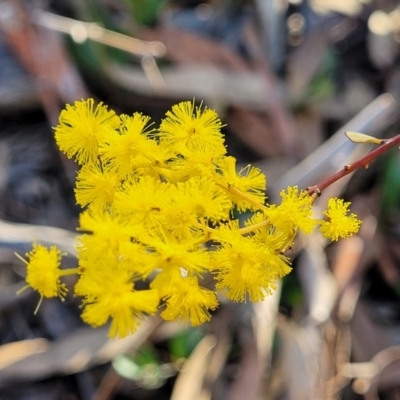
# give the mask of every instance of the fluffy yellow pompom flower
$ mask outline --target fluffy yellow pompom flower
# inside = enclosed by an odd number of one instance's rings
[[[160,155],[159,147],[154,139],[151,138],[152,131],[148,130],[148,125],[150,118],[139,113],[135,113],[132,117],[125,115],[121,116],[121,126],[118,132],[110,132],[105,141],[100,148],[100,152],[102,160],[109,164],[111,170],[123,178],[130,174],[137,173],[137,169],[152,165]]]
[[[278,255],[283,253],[292,245],[292,241],[293,237],[288,237],[287,234],[276,229],[266,217],[264,213],[259,212],[254,214],[251,218],[245,221],[245,225],[248,229],[253,228],[251,229],[252,235],[252,239],[260,245],[267,247],[272,254],[274,253]]]
[[[249,165],[241,169],[237,173],[236,168],[236,159],[233,157],[225,157],[218,162],[218,168],[221,175],[215,176],[215,180],[219,183],[219,185],[226,189],[228,197],[236,206],[239,211],[244,211],[248,210],[256,211],[259,207],[254,205],[254,203],[263,204],[265,200],[266,182],[266,177],[259,169]]]
[[[216,288],[221,291],[231,300],[237,302],[244,302],[247,300],[254,302],[262,301],[266,295],[271,294],[275,288],[278,280],[291,271],[286,258],[267,246],[257,241],[251,236],[242,236],[237,220],[221,226],[212,233],[212,238],[222,243],[218,246],[216,251],[212,252],[213,263],[216,267],[215,278],[217,281]]]
[[[157,310],[159,301],[157,291],[153,290],[146,290],[134,291],[132,283],[117,281],[111,279],[108,283],[104,282],[104,290],[96,299],[93,303],[86,304],[81,318],[87,323],[95,327],[102,326],[107,322],[109,318],[113,318],[108,335],[111,338],[122,338],[130,334],[135,332],[145,314],[154,314]]]
[[[109,332],[109,337],[113,338],[124,337],[136,331],[141,319],[147,314],[154,314],[158,308],[159,300],[159,296],[157,290],[135,290],[132,280],[133,275],[131,271],[127,268],[125,263],[119,261],[118,258],[111,256],[106,256],[101,259],[96,260],[96,265],[90,260],[82,261],[82,273],[79,280],[75,286],[75,294],[84,297],[84,309],[82,315],[82,319],[87,323],[95,327],[104,325],[111,317],[112,321]]]
[[[179,278],[175,281],[175,285],[171,287],[173,291],[169,294],[166,300],[166,309],[161,313],[161,317],[168,321],[173,321],[175,320],[185,322],[191,321],[190,322],[192,326],[196,326],[210,320],[211,316],[209,310],[215,310],[219,304],[215,293],[208,289],[199,286],[198,281],[196,277]]]
[[[276,288],[276,284],[280,278],[290,272],[291,268],[286,265],[283,261],[280,261],[281,266],[285,267],[284,273],[280,274],[274,273],[275,266],[272,265],[268,266],[259,262],[253,264],[254,258],[249,258],[232,263],[230,267],[222,268],[216,277],[217,281],[216,288],[224,293],[230,299],[235,302],[245,302],[249,300],[253,302],[258,302],[263,300],[267,295],[271,295]]]
[[[33,248],[30,252],[26,253],[27,261],[17,254],[17,257],[27,265],[27,272],[26,281],[28,285],[35,290],[38,291],[42,298],[44,297],[48,298],[57,297],[64,298],[67,292],[67,288],[64,284],[60,282],[60,277],[64,273],[59,269],[61,261],[62,253],[57,247],[53,246],[49,249],[44,246],[37,244],[33,244]]]
[[[67,105],[65,109],[61,112],[59,119],[59,123],[55,128],[55,139],[61,151],[65,153],[68,158],[75,158],[76,162],[81,165],[90,162],[95,162],[98,156],[98,152],[99,140],[110,130],[116,129],[120,124],[120,119],[116,114],[101,103],[95,106],[93,98],[88,100],[77,101],[72,105]]]
[[[320,232],[326,237],[333,241],[336,241],[340,238],[346,238],[358,232],[361,224],[361,222],[354,213],[348,214],[349,210],[350,202],[345,202],[341,199],[335,198],[330,198],[328,204],[328,208],[324,212],[326,220],[321,223]]]
[[[99,210],[104,210],[112,203],[117,189],[120,184],[120,181],[116,175],[110,171],[104,168],[102,168],[97,164],[88,164],[81,168],[77,175],[75,193],[77,203],[83,207],[89,204],[91,205],[92,209],[95,208]]]
[[[120,251],[120,246],[124,243],[129,242],[141,232],[140,228],[132,224],[121,216],[115,215],[107,211],[102,211],[89,209],[82,213],[79,219],[80,225],[79,230],[86,232],[90,232],[90,234],[84,234],[77,238],[77,245],[79,256],[85,258],[90,257],[95,260],[94,254],[101,258],[107,253]]]
[[[182,142],[175,145],[175,150],[179,157],[175,158],[171,165],[175,181],[181,181],[193,176],[210,177],[215,176],[216,170],[216,163],[223,158],[226,153],[226,148],[222,143],[208,142],[198,138],[193,138],[189,146]],[[160,145],[165,146],[165,144]]]
[[[116,194],[113,208],[116,212],[129,218],[132,224],[140,223],[145,224],[155,224],[159,221],[160,213],[173,192],[175,188],[166,184],[166,183],[149,176],[144,176],[139,179],[126,182],[121,191]]]
[[[220,131],[222,124],[216,112],[212,109],[196,107],[193,102],[185,101],[173,106],[171,111],[167,112],[165,117],[160,124],[159,135],[163,142],[168,143],[172,148],[177,144],[184,144],[190,146],[193,140],[201,139],[204,142],[209,142],[219,144],[223,142],[222,135]]]
[[[167,226],[173,235],[179,238],[188,238],[192,237],[195,231],[202,232],[205,221],[213,221],[217,222],[229,219],[229,214],[232,204],[225,193],[216,186],[213,181],[204,177],[195,177],[183,182],[176,184],[177,189],[174,194],[164,206],[160,221],[165,226]]]
[[[201,274],[209,269],[210,258],[210,254],[204,247],[195,242],[198,240],[195,237],[186,239],[178,238],[173,235],[162,232],[162,229],[159,230],[155,229],[152,234],[145,238],[146,242],[151,248],[154,253],[154,257],[157,261],[157,268],[168,269],[172,266],[178,269],[185,269],[191,274]]]
[[[280,206],[271,206],[270,210],[266,212],[266,214],[272,224],[279,230],[287,234],[288,236],[293,235],[297,228],[308,234],[312,233],[316,225],[316,221],[312,218],[313,214],[312,207],[312,199],[305,190],[299,190],[297,186],[292,187],[288,187],[286,193],[283,189],[280,194],[282,199]]]

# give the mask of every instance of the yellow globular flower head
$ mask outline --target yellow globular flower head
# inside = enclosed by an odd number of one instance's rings
[[[292,241],[287,239],[293,239],[288,237],[286,233],[279,230],[268,220],[265,213],[261,212],[257,212],[249,219],[245,221],[245,226],[249,227],[253,227],[252,233],[252,237],[254,241],[258,243],[267,247],[272,253],[281,254],[285,252],[292,244]],[[254,227],[260,224],[261,222],[263,226],[257,229]]]
[[[86,232],[77,238],[77,248],[80,259],[89,257],[93,260],[101,257],[110,252],[119,253],[121,245],[128,242],[141,233],[140,227],[129,223],[130,222],[118,215],[114,215],[108,211],[102,211],[95,209],[88,209],[80,215],[79,223],[80,221],[79,231]]]
[[[165,117],[160,124],[159,133],[160,139],[174,149],[174,145],[185,145],[190,146],[193,141],[200,140],[205,143],[208,142],[219,144],[224,143],[221,132],[222,124],[217,113],[213,110],[206,107],[203,108],[195,106],[194,102],[185,101],[173,106],[171,111],[167,112]]]
[[[102,168],[99,164],[87,164],[81,168],[77,175],[75,192],[76,202],[83,207],[84,207],[90,204],[92,208],[96,208],[102,211],[112,204],[116,191],[120,184],[120,180],[116,175],[106,168]]]
[[[217,164],[224,156],[226,153],[226,147],[221,143],[213,141],[208,142],[203,140],[202,138],[197,137],[192,139],[191,143],[188,145],[183,142],[177,143],[175,146],[175,150],[179,157],[176,157],[171,164],[174,180],[177,182],[186,180],[187,178],[199,176],[212,178],[216,175]]]
[[[262,301],[266,295],[271,294],[276,287],[276,282],[285,275],[289,273],[291,269],[286,258],[282,256],[273,249],[256,241],[252,236],[243,236],[239,229],[238,221],[233,221],[228,224],[223,225],[212,234],[213,239],[221,243],[212,254],[214,265],[216,266],[213,272],[217,281],[216,288],[221,291],[230,299],[237,302],[244,302],[247,300],[254,302]]]
[[[170,161],[172,160],[175,155],[168,146],[163,146],[161,142],[157,141],[157,145],[151,155],[151,163],[147,163],[142,165],[132,172],[136,176],[148,176],[152,177],[156,179],[160,179],[165,182],[170,182],[171,181],[170,177],[173,175],[171,171]]]
[[[321,223],[320,230],[324,237],[328,238],[333,241],[336,241],[340,238],[346,238],[358,232],[361,224],[361,222],[354,213],[349,213],[350,202],[345,202],[341,199],[335,198],[331,198],[328,202],[328,208],[323,213],[327,219]]]
[[[191,206],[195,215],[199,218],[205,217],[210,220],[216,222],[226,220],[228,219],[232,204],[227,194],[219,189],[212,180],[205,178],[197,177],[199,178],[193,178],[182,184],[182,191],[188,195],[188,202]]]
[[[118,257],[121,264],[125,265],[125,268],[132,273],[132,277],[136,280],[146,280],[156,269],[159,261],[157,257],[153,252],[149,251],[149,246],[132,238],[128,241],[121,241],[119,245]]]
[[[185,278],[177,279],[172,292],[166,297],[166,309],[161,313],[161,317],[168,321],[175,321],[190,322],[192,326],[196,326],[210,320],[211,315],[209,310],[215,310],[219,304],[215,292],[200,286],[196,277],[187,277]]]
[[[265,200],[266,182],[266,177],[259,169],[249,165],[241,169],[237,173],[236,166],[236,158],[228,156],[219,161],[218,166],[220,174],[216,179],[225,190],[229,198],[236,206],[239,211],[244,211],[249,210],[256,211],[259,207],[254,205],[254,203],[263,204]]]
[[[204,225],[203,221],[211,221],[216,222],[229,219],[229,214],[232,204],[227,195],[218,188],[213,181],[204,177],[195,177],[181,183],[178,183],[176,193],[165,207],[162,220],[165,225],[178,236],[186,237],[195,230],[201,229]]]
[[[169,296],[176,291],[176,287],[180,284],[182,277],[182,270],[175,265],[171,264],[164,264],[162,269],[155,277],[150,284],[150,288],[158,291],[160,299],[164,299]]]
[[[55,128],[55,139],[60,149],[70,158],[74,157],[77,163],[81,165],[96,162],[98,155],[99,142],[108,132],[116,129],[120,124],[120,120],[114,111],[108,110],[106,106],[101,103],[96,105],[93,99],[77,101],[72,105],[67,105],[65,109],[61,112],[59,119],[59,123]]]
[[[102,326],[111,318],[112,320],[109,332],[109,337],[114,338],[121,338],[135,332],[142,319],[148,314],[154,314],[158,308],[159,298],[157,290],[135,290],[132,280],[132,273],[123,266],[119,265],[118,261],[108,257],[97,262],[97,268],[88,267],[83,269],[83,273],[75,287],[75,294],[87,298],[84,302],[84,309],[82,313],[82,319],[87,323],[95,327]]]
[[[266,213],[271,223],[279,230],[290,236],[298,229],[302,230],[305,234],[311,234],[315,228],[317,222],[313,219],[312,200],[311,198],[305,190],[299,190],[297,186],[292,187],[288,187],[286,192],[282,190],[280,194],[282,199],[280,206],[271,206],[270,210]]]
[[[99,152],[103,161],[109,165],[110,170],[122,178],[134,173],[140,168],[152,165],[156,160],[157,155],[160,151],[156,141],[152,137],[152,132],[148,127],[150,118],[139,113],[134,113],[133,116],[121,115],[121,125],[118,131],[111,132],[105,138],[100,147]]]
[[[272,294],[276,288],[276,284],[280,278],[290,272],[291,268],[286,268],[286,272],[281,275],[275,274],[271,274],[266,266],[259,262],[252,264],[253,259],[248,260],[242,260],[242,263],[233,263],[231,267],[223,269],[216,275],[217,283],[216,287],[230,299],[235,302],[245,302],[249,300],[252,302],[258,302],[263,300],[268,295]]]
[[[167,226],[170,233],[177,238],[182,239],[192,238],[196,233],[201,231],[203,225],[197,215],[193,206],[189,201],[188,194],[177,191],[177,197],[169,199],[163,208],[163,212],[161,213],[159,221],[161,225]]]
[[[162,209],[170,197],[176,189],[172,186],[168,185],[160,180],[149,176],[144,176],[138,179],[134,179],[125,183],[121,191],[116,194],[113,208],[116,213],[123,215],[133,223],[139,223],[153,225],[158,223]]]
[[[23,260],[27,265],[27,272],[26,281],[29,286],[38,292],[41,296],[46,298],[59,297],[63,299],[67,293],[67,289],[66,285],[60,282],[60,276],[62,276],[62,271],[60,270],[60,266],[62,255],[61,251],[55,246],[48,248],[39,244],[33,244],[33,249],[26,254],[28,261]]]
[[[158,260],[157,267],[161,269],[173,267],[179,269],[184,269],[191,274],[200,274],[208,270],[210,262],[210,255],[204,246],[201,246],[196,243],[197,238],[189,238],[183,239],[167,233],[163,233],[161,230],[150,235],[145,239],[153,251],[155,259]]]

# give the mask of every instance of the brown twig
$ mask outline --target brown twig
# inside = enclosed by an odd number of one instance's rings
[[[393,147],[400,144],[400,134],[391,138],[382,140],[382,144],[377,148],[355,162],[349,165],[344,166],[341,170],[332,175],[313,186],[309,186],[307,189],[308,195],[319,195],[322,191],[335,182],[341,178],[361,168],[368,168],[369,164],[376,158],[384,153]]]

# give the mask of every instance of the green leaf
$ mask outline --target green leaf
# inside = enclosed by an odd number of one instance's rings
[[[381,217],[382,221],[389,222],[395,217],[399,214],[400,206],[400,154],[398,148],[392,150],[388,153],[385,171],[383,175],[382,184],[381,211]]]
[[[112,363],[113,367],[118,374],[126,379],[135,381],[137,385],[147,389],[156,389],[162,386],[169,377],[173,375],[171,368],[168,368],[165,364],[161,364],[157,352],[153,346],[144,346],[132,357],[126,355],[122,355],[115,358]]]
[[[147,1],[139,0],[123,0],[128,6],[131,11],[133,20],[137,23],[141,25],[152,25],[156,23],[161,10],[167,2],[167,0],[145,0]]]
[[[169,341],[169,346],[170,352],[172,357],[176,359],[182,358],[186,358],[189,356],[196,346],[204,336],[203,330],[199,327],[194,328],[192,327],[182,331],[176,335],[172,337]]]

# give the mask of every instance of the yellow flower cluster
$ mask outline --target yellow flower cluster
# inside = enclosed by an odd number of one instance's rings
[[[235,158],[226,155],[221,121],[214,110],[195,106],[192,102],[181,102],[167,112],[158,129],[153,128],[148,117],[138,113],[118,116],[101,103],[96,105],[93,98],[76,102],[62,111],[55,133],[56,142],[61,150],[81,166],[77,175],[75,193],[77,203],[83,207],[79,229],[82,233],[77,240],[79,267],[70,272],[80,274],[74,293],[83,298],[82,320],[93,326],[101,326],[111,319],[110,337],[122,337],[134,332],[143,315],[153,314],[161,307],[161,317],[170,321],[178,320],[197,325],[207,322],[218,305],[218,293],[234,301],[261,301],[274,290],[277,281],[290,272],[290,261],[283,253],[292,245],[297,230],[310,234],[319,223],[322,233],[334,240],[356,233],[361,222],[352,214],[347,216],[348,203],[332,198],[324,221],[313,220],[311,196],[293,186],[282,192],[281,205],[265,205],[266,178],[260,170],[251,166],[238,170]],[[44,297],[64,296],[67,288],[59,282],[59,276],[68,274],[68,270],[60,270],[60,252],[35,245],[28,257],[27,283]],[[241,227],[233,215],[234,210],[252,212],[253,216]],[[201,282],[205,274],[211,274],[215,281],[214,286],[204,287]],[[151,282],[145,289],[137,289],[141,281]]]

